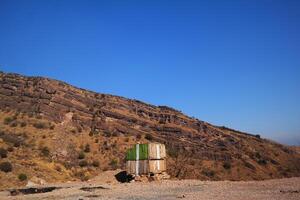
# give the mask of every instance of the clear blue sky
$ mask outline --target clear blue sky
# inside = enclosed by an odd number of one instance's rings
[[[161,0],[141,1],[77,1],[51,0],[47,1],[15,0],[0,0],[0,70],[28,75],[36,75],[49,77],[65,81],[76,86],[104,93],[108,93],[136,99],[157,105],[168,105],[200,119],[218,125],[223,125],[256,134],[288,144],[300,144],[300,1],[276,0],[236,0],[178,1],[174,0],[166,1]]]

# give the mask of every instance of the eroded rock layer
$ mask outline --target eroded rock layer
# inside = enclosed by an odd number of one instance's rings
[[[62,134],[66,138],[74,138],[74,150],[80,149],[79,144],[83,134],[90,138],[100,140],[99,146],[95,147],[94,155],[101,154],[107,154],[109,159],[109,152],[120,157],[118,164],[119,168],[123,166],[122,161],[125,150],[132,143],[138,142],[157,141],[166,144],[169,156],[168,161],[168,170],[173,177],[184,178],[217,179],[226,179],[243,180],[273,178],[300,175],[300,166],[299,153],[286,146],[261,138],[257,135],[248,134],[224,127],[218,127],[197,119],[189,117],[181,112],[166,106],[154,106],[139,101],[106,94],[101,94],[75,87],[60,81],[38,77],[28,77],[15,74],[0,73],[0,108],[4,113],[13,111],[30,116],[38,116],[44,120],[56,125],[53,131],[56,135]],[[49,146],[53,162],[63,162],[63,156],[55,156],[56,147],[54,143]],[[112,140],[117,147],[113,149],[105,147]],[[104,165],[100,166],[105,170],[108,166]],[[60,152],[69,152],[65,148]],[[55,141],[55,137],[47,140]],[[120,138],[125,138],[123,142],[120,142]],[[100,163],[105,158],[99,158]]]

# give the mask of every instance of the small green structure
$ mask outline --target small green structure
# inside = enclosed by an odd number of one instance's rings
[[[137,145],[134,145],[134,147],[128,150],[126,156],[126,160],[147,160],[149,156],[147,155],[149,154],[148,151],[148,144],[141,144]],[[138,153],[140,155],[137,155],[137,151]],[[139,148],[138,150],[136,149]]]

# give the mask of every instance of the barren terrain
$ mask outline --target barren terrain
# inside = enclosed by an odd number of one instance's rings
[[[251,181],[247,182],[241,181],[210,181],[188,180],[170,180],[149,182],[143,183],[139,182],[129,183],[105,183],[102,181],[93,181],[82,183],[78,182],[74,183],[57,184],[56,187],[60,187],[62,188],[47,193],[23,195],[11,196],[8,191],[4,191],[0,192],[0,199],[28,199],[32,200],[37,199],[67,199],[71,200],[86,199],[121,199],[126,200],[139,199],[143,200],[170,199],[174,199],[221,200],[229,199],[234,200],[250,200],[254,199],[273,200],[292,199],[296,200],[300,199],[300,178],[289,178],[285,179],[278,179],[262,181]]]

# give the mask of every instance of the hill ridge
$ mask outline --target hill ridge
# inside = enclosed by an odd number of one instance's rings
[[[0,120],[1,140],[0,147],[7,149],[15,144],[9,139],[9,135],[15,135],[21,138],[22,142],[16,150],[8,153],[7,160],[16,162],[18,172],[31,164],[26,162],[22,164],[15,151],[23,154],[31,152],[27,157],[29,161],[43,172],[50,161],[54,165],[48,168],[51,172],[40,176],[49,181],[57,180],[57,174],[64,173],[66,180],[93,176],[97,171],[124,167],[124,153],[133,143],[157,141],[166,144],[169,156],[168,161],[168,171],[173,177],[182,178],[193,178],[219,180],[227,179],[234,180],[250,180],[286,177],[300,175],[300,155],[291,148],[251,134],[212,124],[190,117],[175,109],[167,106],[156,106],[137,100],[114,95],[98,93],[88,90],[76,87],[62,81],[40,77],[28,77],[13,73],[0,73],[0,108],[1,116]],[[28,174],[34,174],[34,170],[28,167]],[[59,167],[63,173],[54,169]],[[26,131],[26,137],[21,135]],[[92,162],[99,163],[94,166]],[[78,158],[84,154],[84,158]]]

